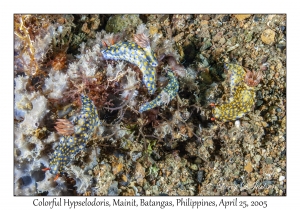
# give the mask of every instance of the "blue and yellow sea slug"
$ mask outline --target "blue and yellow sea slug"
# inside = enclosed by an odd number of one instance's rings
[[[155,53],[151,50],[149,38],[143,34],[137,34],[134,36],[135,42],[121,42],[111,46],[101,52],[104,59],[119,60],[124,60],[129,62],[138,66],[141,71],[143,75],[143,81],[147,88],[150,94],[154,93],[156,89],[156,71],[155,67],[159,64],[158,63]]]
[[[229,102],[221,105],[216,105],[212,111],[214,117],[222,121],[229,121],[236,120],[244,116],[248,112],[252,110],[255,104],[256,90],[255,86],[257,86],[263,76],[261,72],[252,72],[248,70],[246,72],[241,66],[234,64],[226,64],[225,67],[229,72],[230,91],[230,95]]]
[[[64,124],[60,123],[60,127],[56,129],[62,133],[70,134],[61,136],[59,144],[55,150],[52,158],[50,161],[50,167],[43,170],[50,170],[51,173],[59,175],[64,169],[67,164],[72,161],[76,154],[85,148],[86,145],[92,135],[96,129],[101,123],[98,116],[97,111],[93,103],[87,96],[81,95],[82,107],[78,115],[72,117],[69,121],[65,120]]]
[[[169,103],[176,95],[178,91],[179,87],[179,84],[177,79],[173,73],[172,71],[168,71],[167,73],[169,80],[168,84],[155,99],[142,105],[139,110],[140,113],[154,108],[161,105]]]

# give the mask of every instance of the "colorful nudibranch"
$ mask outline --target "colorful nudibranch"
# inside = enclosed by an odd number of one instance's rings
[[[144,34],[139,34],[134,37],[137,43],[131,42],[121,42],[111,46],[106,49],[101,51],[104,59],[111,60],[124,60],[136,65],[137,65],[142,72],[143,76],[143,81],[147,88],[150,94],[154,93],[156,89],[156,71],[155,67],[159,64],[158,63],[156,56],[153,52],[150,47],[150,41]]]
[[[168,84],[155,99],[142,105],[139,110],[140,113],[154,108],[158,106],[160,106],[169,102],[175,97],[177,93],[179,88],[179,84],[177,79],[173,73],[172,71],[168,71],[167,73],[169,80]]]
[[[52,159],[50,160],[50,164],[49,169],[52,174],[58,174],[63,171],[65,167],[75,156],[79,152],[84,149],[91,136],[97,128],[101,123],[98,116],[97,111],[93,103],[87,96],[81,95],[82,107],[79,114],[71,118],[70,121],[74,126],[74,131],[72,135],[67,136],[65,135],[60,137],[60,141],[59,144],[55,150]]]
[[[236,120],[244,116],[248,112],[252,110],[255,104],[256,90],[255,88],[259,83],[262,77],[262,72],[252,72],[247,69],[247,73],[241,66],[234,64],[226,64],[225,67],[230,73],[230,87],[231,95],[228,103],[220,105],[216,105],[212,111],[214,117],[222,121],[227,121]]]

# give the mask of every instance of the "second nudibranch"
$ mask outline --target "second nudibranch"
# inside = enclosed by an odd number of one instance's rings
[[[251,111],[253,108],[255,104],[255,90],[253,87],[249,87],[245,84],[242,84],[237,87],[236,86],[235,94],[229,103],[221,104],[223,105],[218,105],[213,109],[213,113],[214,117],[224,122],[236,120],[242,118],[246,113]]]
[[[94,132],[101,124],[100,120],[98,116],[97,110],[93,103],[87,96],[81,95],[81,100],[82,106],[81,110],[79,114],[72,117],[70,121],[73,131],[71,135],[65,135],[61,136],[59,144],[55,150],[53,156],[50,161],[50,165],[49,167],[50,173],[54,174],[58,174],[64,170],[66,165],[71,162],[77,153],[84,149],[87,143],[91,137]]]
[[[143,82],[146,86],[150,94],[154,93],[156,89],[156,71],[155,67],[159,64],[158,63],[155,53],[151,50],[149,38],[142,34],[138,34],[134,36],[135,42],[121,42],[111,46],[101,52],[104,59],[111,60],[124,60],[129,62],[138,66],[141,71],[143,75]]]
[[[248,70],[246,72],[241,66],[234,64],[226,64],[225,67],[229,72],[230,94],[229,102],[221,105],[216,105],[212,111],[214,117],[217,119],[225,122],[239,119],[252,110],[255,104],[256,90],[255,86],[257,86],[262,78],[262,72],[258,71],[259,72],[252,72]]]
[[[140,113],[154,108],[158,106],[160,106],[169,102],[175,97],[177,93],[179,88],[179,84],[177,79],[172,71],[168,71],[167,74],[169,79],[168,84],[155,99],[142,105],[139,110]]]

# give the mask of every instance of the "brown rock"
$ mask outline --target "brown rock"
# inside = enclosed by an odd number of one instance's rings
[[[181,32],[181,33],[177,35],[174,37],[174,41],[176,42],[180,41],[183,37],[184,36],[184,32]]]
[[[274,31],[270,29],[266,29],[262,34],[261,36],[261,40],[266,44],[272,44],[274,41],[275,37],[275,33]]]
[[[268,15],[268,20],[272,20],[276,15]]]
[[[137,162],[135,169],[135,171],[134,176],[137,182],[137,184],[141,186],[143,183],[143,179],[145,176],[145,169],[141,164]]]
[[[112,164],[112,170],[114,175],[118,174],[121,170],[122,172],[123,166],[123,164],[122,163],[114,162]]]
[[[88,34],[89,32],[90,34],[90,29],[88,27],[87,23],[84,23],[81,29],[82,31]]]
[[[121,177],[122,181],[127,182],[128,180],[127,176],[124,174],[123,173]]]
[[[227,40],[223,37],[222,37],[219,42],[222,46],[226,41]]]
[[[201,20],[210,20],[210,16],[208,15],[203,15],[201,18]]]
[[[131,189],[127,189],[125,193],[124,191],[122,194],[124,196],[135,196],[135,194],[134,190],[130,188]]]
[[[254,170],[253,169],[251,162],[248,162],[248,163],[245,167],[244,169],[249,173],[250,173]]]
[[[242,193],[241,191],[241,196],[247,196],[248,194],[248,193],[243,191]]]
[[[240,21],[241,21],[250,17],[252,15],[248,14],[236,14],[238,15],[233,15]]]
[[[213,42],[217,42],[222,38],[223,34],[222,32],[218,32],[213,38]]]
[[[206,20],[202,20],[200,23],[200,25],[208,25],[208,21]]]

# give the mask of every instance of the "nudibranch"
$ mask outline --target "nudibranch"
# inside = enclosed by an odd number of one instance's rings
[[[169,79],[168,84],[155,99],[142,105],[139,110],[140,113],[154,108],[161,105],[169,103],[176,95],[178,91],[179,87],[179,84],[177,79],[172,71],[168,71],[167,74]]]
[[[124,60],[129,62],[138,66],[141,71],[143,75],[143,82],[146,86],[150,94],[154,93],[156,89],[156,71],[155,67],[159,64],[158,63],[155,53],[151,50],[149,38],[143,34],[135,34],[134,37],[135,42],[121,42],[111,46],[101,51],[103,58],[107,60]]]
[[[61,133],[66,134],[60,137],[59,145],[57,146],[51,159],[49,168],[43,170],[49,170],[53,174],[59,175],[60,173],[64,171],[65,166],[71,162],[77,153],[84,149],[87,143],[92,135],[96,129],[101,123],[98,116],[97,111],[92,101],[85,95],[81,95],[81,99],[82,107],[79,113],[68,120],[61,120],[56,124],[59,125],[55,128]]]
[[[244,116],[248,112],[252,110],[255,104],[256,90],[255,86],[258,85],[263,76],[261,71],[256,72],[252,72],[248,70],[246,72],[241,66],[234,64],[226,64],[225,67],[229,72],[230,76],[229,75],[230,83],[230,91],[231,95],[229,99],[229,103],[227,103],[220,105],[216,105],[212,111],[214,117],[222,121],[231,121],[236,120]]]

